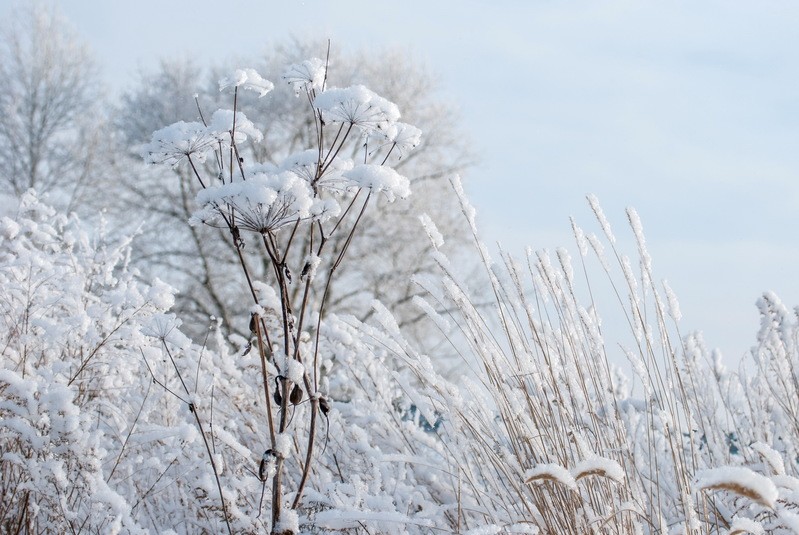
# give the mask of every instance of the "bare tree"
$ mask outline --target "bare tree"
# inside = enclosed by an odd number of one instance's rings
[[[435,79],[428,71],[398,52],[360,52],[346,56],[333,53],[330,58],[330,86],[367,85],[402,108],[404,120],[419,127],[423,133],[422,144],[408,155],[396,154],[396,169],[409,178],[414,192],[407,203],[383,203],[365,219],[359,241],[348,254],[348,260],[330,290],[326,311],[351,313],[362,319],[370,316],[372,299],[378,298],[391,308],[411,335],[419,313],[411,300],[420,290],[411,280],[412,275],[428,272],[434,267],[426,252],[428,245],[418,219],[420,213],[430,214],[454,250],[465,244],[460,211],[447,177],[468,168],[474,161],[453,109],[437,98]],[[187,322],[202,328],[211,316],[221,317],[231,331],[246,335],[249,317],[235,266],[229,263],[231,241],[225,230],[191,227],[187,222],[192,210],[197,182],[178,168],[167,176],[151,169],[126,186],[125,201],[129,214],[134,206],[137,222],[147,218],[152,224],[140,237],[138,264],[150,275],[157,275],[181,289],[178,305]],[[296,124],[310,114],[297,111],[310,105],[281,81],[281,66],[326,55],[327,43],[291,42],[273,47],[256,68],[278,87],[262,99],[240,94],[238,108],[264,132],[265,142],[241,148],[245,164],[251,161],[269,162],[276,165],[290,155],[314,146],[313,124]],[[225,104],[218,101],[217,81],[233,67],[212,70],[205,78],[195,64],[164,62],[158,72],[142,76],[141,85],[124,97],[117,123],[132,146],[148,141],[152,131],[174,120],[200,120],[200,109],[207,115]],[[269,258],[245,247],[258,278],[270,273]],[[294,254],[304,254],[305,246],[295,246]],[[200,93],[197,104],[185,97]]]
[[[88,181],[98,152],[97,106],[98,78],[94,62],[86,46],[82,44],[65,19],[57,11],[33,2],[13,14],[0,30],[0,179],[6,191],[18,195],[33,187],[41,193],[53,193],[51,202],[67,209],[72,208]]]

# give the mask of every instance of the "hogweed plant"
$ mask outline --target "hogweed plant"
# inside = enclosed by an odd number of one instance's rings
[[[275,87],[252,69],[237,70],[219,83],[220,91],[232,91],[232,109],[214,112],[207,121],[197,101],[202,122],[179,122],[156,132],[142,153],[149,163],[189,167],[199,186],[198,208],[191,222],[226,228],[253,303],[249,320],[251,336],[244,352],[256,351],[260,359],[263,408],[263,455],[254,471],[264,484],[272,534],[286,534],[298,532],[298,509],[314,465],[321,418],[329,413],[329,400],[320,388],[320,332],[330,285],[358,231],[359,223],[377,195],[384,195],[390,202],[410,194],[409,181],[391,167],[420,141],[420,130],[401,122],[398,107],[365,87],[327,88],[327,62],[316,58],[288,67],[282,80],[293,87],[298,98],[307,100],[316,145],[289,156],[279,165],[243,161],[239,148],[246,141],[260,142],[264,137],[236,106],[240,90],[253,90],[262,97]],[[270,261],[270,280],[255,280],[248,265],[247,249],[261,247]],[[217,483],[223,517],[230,532],[226,502],[211,448],[206,444]],[[287,470],[296,470],[301,476],[291,479],[292,488],[287,489]],[[327,269],[323,284],[316,284],[317,269]],[[297,463],[290,463],[294,450],[302,452]],[[309,405],[310,410],[297,410],[302,403]],[[343,244],[337,249],[328,248],[329,243]],[[190,411],[196,415],[197,406],[190,404]],[[294,432],[304,426],[308,432]],[[302,246],[300,254],[291,253]]]

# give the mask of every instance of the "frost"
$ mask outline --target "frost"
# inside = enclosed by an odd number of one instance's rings
[[[275,533],[299,533],[299,517],[296,511],[289,509],[283,509],[281,513],[281,517],[278,523],[274,526],[273,531]]]
[[[401,175],[393,169],[388,167],[370,164],[360,164],[349,170],[343,173],[343,176],[351,181],[358,187],[370,189],[375,192],[381,192],[385,194],[389,202],[393,202],[397,196],[404,198],[410,195],[410,184],[407,178]]]
[[[353,168],[353,164],[351,160],[343,158],[337,158],[323,167],[320,165],[318,151],[310,149],[289,156],[280,165],[280,170],[292,172],[304,180],[314,188],[325,190],[337,194],[344,194],[351,186],[351,182],[342,176],[342,173]]]
[[[444,241],[443,235],[439,231],[432,219],[426,214],[421,214],[419,218],[431,242],[435,248],[443,247]]]
[[[0,221],[0,232],[3,238],[8,239],[14,239],[18,235],[20,230],[20,226],[14,221],[7,217],[3,217]]]
[[[768,445],[762,442],[754,442],[751,446],[766,462],[775,475],[785,475],[785,466],[782,457],[772,448]]]
[[[288,361],[288,368],[286,376],[290,381],[296,384],[302,384],[305,370],[303,364],[295,360],[292,359]]]
[[[305,257],[304,262],[303,272],[301,273],[301,277],[307,280],[312,281],[315,279],[317,270],[322,260],[320,256],[314,254],[310,254]]]
[[[667,281],[664,280],[663,283],[664,290],[666,294],[668,306],[668,312],[671,317],[676,321],[680,321],[682,317],[681,310],[679,305],[679,301],[675,293],[669,285]]]
[[[274,453],[280,458],[286,458],[290,455],[292,443],[291,435],[287,433],[282,433],[275,436],[275,448]]]
[[[464,535],[495,535],[501,532],[502,530],[500,526],[495,525],[491,524],[493,525],[488,525],[471,529],[464,532]]]
[[[222,91],[229,87],[239,87],[259,93],[259,98],[264,96],[274,88],[273,83],[263,78],[252,68],[241,69],[235,70],[231,76],[224,78],[219,81],[219,90]]]

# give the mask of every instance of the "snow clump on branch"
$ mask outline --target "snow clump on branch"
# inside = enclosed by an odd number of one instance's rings
[[[326,65],[324,61],[318,58],[311,58],[300,63],[290,65],[284,72],[282,76],[283,80],[293,87],[296,96],[299,96],[302,91],[309,93],[322,90],[326,76]]]
[[[327,123],[340,123],[361,128],[366,133],[375,130],[383,130],[399,119],[400,115],[398,108],[395,104],[380,96],[362,85],[357,85],[346,88],[333,88],[325,91],[317,96],[314,101],[314,107],[322,113],[323,120]]]
[[[176,122],[153,133],[150,143],[144,145],[141,150],[141,154],[147,163],[165,165],[176,167],[185,159],[195,159],[197,163],[202,163],[206,160],[207,154],[221,143],[224,148],[230,146],[231,133],[235,125],[234,144],[242,143],[250,138],[256,143],[262,141],[263,135],[243,113],[220,109],[213,113],[210,124],[206,126],[199,122]]]
[[[274,89],[274,84],[268,80],[264,79],[252,68],[236,69],[231,76],[219,80],[219,90],[222,91],[229,87],[240,87],[243,89],[251,90],[259,93],[259,99]]]
[[[226,207],[233,209],[236,213],[238,227],[260,233],[273,232],[286,225],[300,220],[313,219],[321,219],[338,215],[340,208],[334,200],[315,198],[307,183],[292,173],[285,172],[277,174],[258,174],[245,181],[226,184],[201,190],[197,196],[197,202],[203,207],[192,216],[192,223],[210,223],[219,217]]]

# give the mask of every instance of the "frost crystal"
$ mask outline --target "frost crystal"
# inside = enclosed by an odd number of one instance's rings
[[[141,150],[141,154],[147,163],[168,165],[175,167],[185,159],[192,157],[199,163],[205,162],[207,153],[216,147],[218,143],[229,144],[230,134],[234,126],[234,112],[230,110],[217,110],[212,116],[210,123],[207,127],[201,123],[180,121],[154,132],[150,143],[144,145]],[[263,139],[263,135],[245,115],[239,112],[235,114],[235,143],[241,143],[252,137],[254,142],[259,142]]]
[[[222,91],[229,87],[240,87],[243,89],[251,90],[259,93],[259,98],[264,96],[274,88],[273,83],[263,78],[252,68],[241,69],[235,70],[233,74],[229,77],[224,78],[219,81],[219,90]]]

